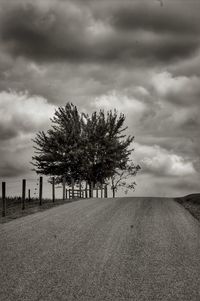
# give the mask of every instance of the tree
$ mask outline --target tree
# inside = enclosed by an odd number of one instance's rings
[[[46,133],[43,131],[39,132],[33,140],[35,144],[34,148],[35,150],[35,155],[32,157],[33,161],[34,169],[37,173],[46,175],[51,176],[56,176],[56,183],[62,182],[63,176],[65,176],[68,183],[71,183],[71,179],[80,180],[81,174],[82,169],[80,168],[82,165],[84,156],[82,144],[82,128],[83,116],[79,114],[77,108],[72,103],[67,103],[65,107],[61,107],[56,110],[54,116],[51,120],[52,126]]]
[[[128,162],[125,168],[123,169],[117,169],[115,173],[111,178],[111,187],[113,195],[113,199],[115,197],[116,193],[120,187],[124,189],[126,194],[128,191],[129,190],[135,190],[136,181],[133,181],[133,177],[135,177],[137,173],[141,168],[139,165],[136,165],[132,162]]]
[[[123,114],[118,115],[116,110],[105,112],[101,110],[90,115],[82,113],[79,113],[76,107],[71,103],[67,103],[65,107],[61,107],[56,110],[54,116],[51,120],[52,124],[51,128],[45,133],[44,131],[39,132],[33,140],[35,152],[34,156],[32,157],[33,161],[34,169],[37,173],[56,177],[56,183],[62,182],[64,175],[68,184],[71,184],[72,177],[75,182],[86,180],[89,185],[99,183],[103,184],[110,178],[114,176],[118,170],[123,170],[127,169],[127,164],[132,150],[130,146],[134,138],[132,135],[127,137],[124,133],[127,127],[124,127],[125,117]]]
[[[85,159],[86,169],[85,167],[86,172],[85,177],[89,182],[93,181],[95,185],[97,182],[104,183],[106,179],[110,178],[114,174],[116,169],[119,168],[123,169],[126,165],[127,161],[132,150],[129,147],[134,138],[134,137],[123,135],[123,132],[128,128],[123,126],[125,120],[125,116],[121,113],[118,117],[116,110],[114,112],[110,111],[106,113],[102,110],[98,112],[94,112],[91,116],[86,116],[87,121],[84,125],[84,129],[86,153]]]

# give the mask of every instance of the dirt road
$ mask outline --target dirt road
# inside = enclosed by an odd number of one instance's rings
[[[119,198],[117,199],[92,199],[79,201],[64,205],[16,220],[0,226],[0,300],[17,301],[26,301],[39,300],[44,301],[97,300],[101,301],[105,300],[166,301],[200,301],[200,228],[198,222],[184,209],[171,199],[147,198]]]

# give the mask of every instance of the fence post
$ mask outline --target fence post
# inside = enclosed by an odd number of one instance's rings
[[[101,198],[103,198],[103,192],[102,183],[101,186]]]
[[[90,187],[90,197],[93,198],[93,182],[91,182]]]
[[[68,189],[66,187],[66,199],[68,199]]]
[[[81,199],[82,191],[81,180],[80,182],[79,180],[79,196]]]
[[[25,208],[25,204],[26,192],[26,179],[23,179],[22,182],[22,210],[26,209]]]
[[[66,181],[66,177],[64,175],[63,180],[63,200],[67,199],[66,198],[65,194],[66,190],[65,192]]]
[[[74,199],[74,181],[73,177],[71,181],[72,187],[72,199]]]
[[[98,186],[96,189],[96,198],[98,198]]]
[[[89,189],[88,190],[88,197],[91,198],[91,182],[89,182],[88,185]]]
[[[89,182],[89,198],[93,197],[92,196],[92,184],[93,183]]]
[[[28,189],[28,197],[29,203],[31,198],[30,193],[30,189]]]
[[[85,198],[88,198],[87,183],[87,180],[85,183]]]
[[[41,207],[42,203],[42,199],[43,185],[43,177],[41,176],[39,180],[39,204]]]
[[[105,184],[104,193],[105,198],[109,197],[108,196],[107,184]]]
[[[55,179],[53,176],[52,181],[52,201],[55,202]]]
[[[5,217],[6,215],[6,182],[2,182],[2,217]]]

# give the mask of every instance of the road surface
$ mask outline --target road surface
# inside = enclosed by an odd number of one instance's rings
[[[18,219],[0,226],[0,300],[17,301],[26,301],[39,300],[44,301],[97,300],[101,301],[105,300],[166,301],[200,301],[200,230],[199,223],[183,208],[171,199],[147,198],[117,198],[115,199],[91,199],[74,202]]]

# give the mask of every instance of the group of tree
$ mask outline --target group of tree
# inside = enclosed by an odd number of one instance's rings
[[[116,110],[105,112],[103,110],[93,112],[91,115],[78,111],[77,107],[71,103],[67,103],[64,107],[59,107],[51,120],[51,128],[46,132],[40,131],[33,140],[35,152],[33,159],[34,170],[39,174],[43,174],[51,177],[54,176],[56,183],[61,183],[64,176],[69,186],[73,180],[76,184],[86,180],[89,185],[100,185],[110,182],[114,195],[119,186],[126,187],[126,189],[134,189],[135,182],[126,181],[128,177],[135,176],[140,167],[134,164],[130,159],[130,155],[133,150],[131,147],[134,137],[125,135],[126,127],[124,126],[125,118],[124,114],[118,114]]]

